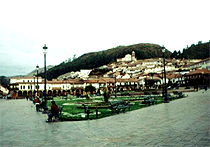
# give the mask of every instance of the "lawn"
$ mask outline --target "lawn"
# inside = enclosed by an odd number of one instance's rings
[[[111,109],[109,107],[109,103],[105,103],[103,97],[101,96],[96,96],[89,98],[91,99],[81,98],[77,98],[72,96],[67,98],[65,97],[54,97],[53,99],[60,108],[62,105],[63,109],[62,114],[61,113],[62,120],[85,120],[87,119],[87,115],[84,110],[83,107],[83,105],[85,105],[89,107],[93,107],[90,111],[89,119],[96,119],[96,106],[98,109],[98,118],[101,118],[109,116],[119,114],[117,113],[113,113]],[[130,108],[131,109],[126,109],[126,112],[135,110],[149,106],[145,104],[142,104],[143,99],[144,101],[145,96],[119,96],[116,98],[113,97],[109,99],[110,102],[115,101],[124,101],[129,102]],[[163,98],[161,96],[157,96],[153,95],[155,96],[149,96],[155,100],[155,104],[158,104],[163,102]],[[50,107],[50,101],[48,101],[48,107]]]

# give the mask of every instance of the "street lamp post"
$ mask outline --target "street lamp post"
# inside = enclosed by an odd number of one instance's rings
[[[38,74],[39,66],[37,64],[36,68],[37,74],[36,75],[37,79],[36,83],[37,81],[36,86],[37,91],[36,92],[38,97],[38,91],[39,87],[38,82]]]
[[[36,93],[36,88],[35,77],[36,79],[35,73],[33,77],[34,79],[34,95],[33,95],[35,99]]]
[[[47,77],[46,70],[46,57],[48,46],[47,48],[46,43],[43,48],[44,52],[43,50],[44,56],[44,102],[46,106],[47,109],[47,102],[46,89],[46,75]]]
[[[117,87],[116,82],[117,84],[116,78],[116,74],[115,76],[115,99],[117,96]]]
[[[163,55],[163,63],[164,77],[164,86],[163,90],[164,102],[167,103],[169,102],[167,91],[167,87],[166,78],[166,73],[165,64],[166,66],[165,59],[165,48],[163,45],[162,49]]]

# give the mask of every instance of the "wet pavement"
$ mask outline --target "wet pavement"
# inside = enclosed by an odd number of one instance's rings
[[[47,116],[39,112],[36,112],[34,106],[31,101],[21,100],[0,100],[0,147],[36,147],[40,146],[44,147],[61,146],[89,146],[93,147],[114,146],[139,146],[137,147],[146,146],[150,147],[153,146],[176,146],[180,147],[191,146],[210,146],[210,89],[206,92],[203,91],[187,93],[189,97],[173,101],[169,103],[156,105],[138,110],[96,120],[64,122],[46,123]]]

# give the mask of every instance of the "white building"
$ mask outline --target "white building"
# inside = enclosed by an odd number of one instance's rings
[[[196,62],[188,66],[190,69],[200,68],[209,69],[210,69],[210,58],[209,58],[202,60],[198,62]]]
[[[135,56],[135,52],[133,51],[132,50],[132,54],[126,54],[124,58],[117,59],[117,62],[127,62],[136,61],[137,60]]]
[[[0,94],[3,95],[7,95],[9,92],[9,90],[1,85],[0,86]]]
[[[72,94],[73,95],[81,95],[85,94],[85,87],[89,85],[91,85],[95,87],[97,91],[102,89],[106,87],[111,91],[113,92],[116,87],[115,86],[115,82],[118,87],[118,88],[123,87],[123,89],[129,88],[130,89],[136,89],[138,86],[138,79],[131,79],[128,75],[127,79],[103,78],[97,78],[85,80],[81,79],[59,80],[47,81],[46,90],[47,88],[47,95],[51,96],[60,95]],[[35,83],[33,77],[14,77],[11,79],[12,83],[10,83],[10,88],[14,90],[14,91],[17,95],[17,97],[25,97],[27,96],[32,97],[36,95],[43,96],[44,90],[44,80],[40,78],[39,77],[38,86],[36,80]]]
[[[21,82],[25,83],[23,82],[37,82],[38,79],[38,82],[42,82],[43,79],[40,77],[36,78],[38,77],[11,77],[10,80],[10,84],[12,84]]]

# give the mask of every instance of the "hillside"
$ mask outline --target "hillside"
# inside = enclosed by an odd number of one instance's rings
[[[180,58],[191,59],[202,59],[209,58],[210,56],[210,42],[203,43],[200,41],[199,40],[198,44],[193,44],[189,47],[183,49],[182,54],[180,51],[176,52],[178,51],[174,51],[171,55],[172,58],[177,58],[182,59]]]
[[[24,76],[32,76],[37,75],[37,70],[36,69],[26,75]],[[44,67],[38,69],[38,73],[43,73],[44,71]],[[48,65],[46,69],[49,70],[49,69],[55,67],[53,65],[49,65],[49,67]]]
[[[196,44],[192,44],[189,48],[185,49],[183,49],[183,51],[182,55],[184,58],[191,59],[204,59],[210,57],[210,42],[202,43],[203,42],[198,42],[198,44],[194,45]]]
[[[71,62],[64,63],[64,62],[48,70],[47,74],[47,78],[50,79],[50,80],[68,72],[74,71],[78,71],[81,69],[91,69],[99,67],[103,65],[106,65],[112,62],[115,62],[117,58],[121,58],[125,56],[127,54],[131,54],[132,51],[135,51],[137,60],[138,59],[144,59],[151,58],[162,57],[162,55],[161,46],[157,45],[158,44],[140,43],[142,44],[138,44],[126,46],[120,46],[106,50],[97,52],[88,53],[81,56]],[[171,54],[171,52],[167,50],[166,54],[168,58]]]

